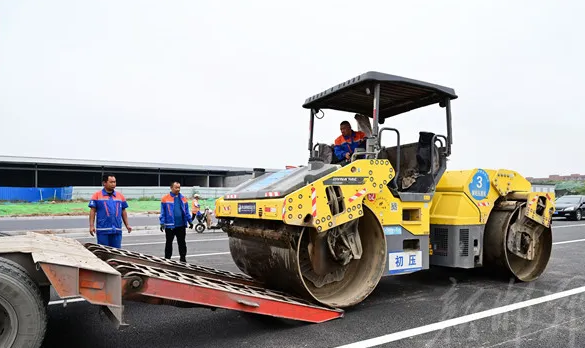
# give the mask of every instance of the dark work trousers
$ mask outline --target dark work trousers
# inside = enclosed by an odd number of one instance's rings
[[[180,261],[186,262],[186,256],[187,250],[185,238],[186,236],[186,226],[181,227],[177,227],[173,229],[166,228],[165,231],[166,237],[165,254],[165,258],[170,259],[172,255],[173,247],[173,240],[176,235],[180,257]]]

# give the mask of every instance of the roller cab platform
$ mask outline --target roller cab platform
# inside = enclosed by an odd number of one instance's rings
[[[322,306],[282,292],[268,289],[247,275],[215,269],[91,243],[82,244],[72,239],[29,232],[26,236],[3,237],[0,247],[0,257],[11,259],[24,266],[40,286],[51,284],[62,299],[81,297],[93,304],[99,305],[118,326],[126,326],[123,320],[123,300],[181,307],[200,307],[214,309],[221,308],[313,323],[319,323],[343,317],[344,310]]]

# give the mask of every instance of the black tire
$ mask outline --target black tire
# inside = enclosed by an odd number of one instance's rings
[[[13,267],[17,268],[28,275],[30,275],[29,274],[25,267],[18,263],[9,259],[0,257],[0,260],[5,263],[10,265]]]
[[[582,212],[579,208],[575,213],[574,218],[575,221],[580,221],[582,218]]]
[[[0,347],[21,348],[36,348],[40,347],[44,339],[47,323],[47,316],[46,309],[40,289],[24,269],[19,265],[15,267],[15,262],[0,257]]]
[[[40,286],[39,288],[45,307],[47,306],[50,301],[50,285],[46,285],[44,286]],[[1,259],[8,264],[19,269],[23,272],[29,274],[27,270],[21,265],[20,264],[9,259],[4,258],[0,258]]]
[[[197,233],[203,233],[204,229],[205,231],[205,226],[202,224],[198,224],[195,227],[195,231],[196,229]]]

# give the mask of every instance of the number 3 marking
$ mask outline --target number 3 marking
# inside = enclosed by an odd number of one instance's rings
[[[481,176],[477,176],[476,178],[478,181],[476,185],[477,188],[481,188],[482,186],[482,178]]]

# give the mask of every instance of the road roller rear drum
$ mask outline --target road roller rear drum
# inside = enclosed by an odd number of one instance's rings
[[[537,223],[525,216],[526,206],[525,202],[510,201],[499,203],[491,213],[485,227],[484,242],[484,261],[487,268],[508,274],[521,281],[531,281],[537,279],[544,271],[551,255],[552,243],[552,237],[551,228]]]

